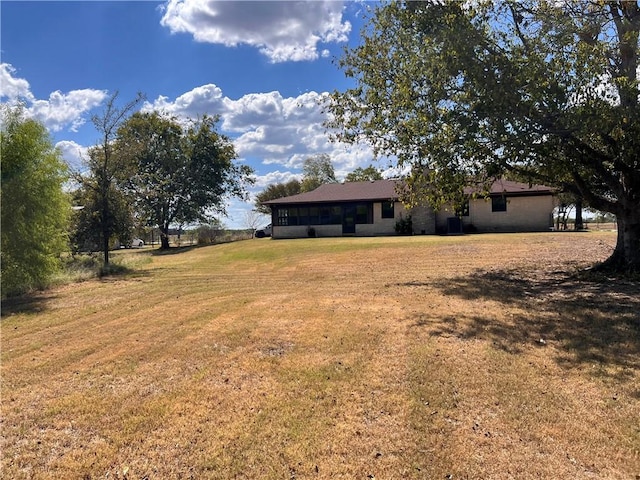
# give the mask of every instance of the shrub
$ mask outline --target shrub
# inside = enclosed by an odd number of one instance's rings
[[[413,232],[412,219],[410,215],[405,218],[401,216],[397,222],[396,220],[395,229],[396,233],[403,235],[411,235]]]

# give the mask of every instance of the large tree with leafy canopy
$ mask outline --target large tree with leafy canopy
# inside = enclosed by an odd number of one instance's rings
[[[314,154],[305,158],[302,169],[303,171],[303,178],[301,184],[301,192],[307,192],[313,190],[324,184],[331,183],[337,183],[334,168],[330,158],[328,154]]]
[[[268,185],[264,190],[256,195],[255,200],[255,210],[266,215],[270,215],[271,211],[270,207],[263,204],[263,202],[298,194],[302,192],[301,182],[296,178],[284,183],[277,183]]]
[[[358,182],[369,181],[382,180],[383,178],[382,173],[372,165],[365,168],[359,167],[354,170],[346,175],[345,180],[347,182]]]
[[[63,192],[63,185],[69,176],[59,151],[54,148],[46,128],[39,122],[25,117],[21,108],[4,105],[0,111],[1,191],[1,289],[3,297],[19,293],[45,285],[48,280],[61,266],[60,255],[68,249],[67,228],[71,207],[68,196]]]
[[[615,214],[619,223],[616,249],[606,265],[619,270],[640,270],[640,130],[638,68],[640,9],[637,1],[581,1],[561,2],[540,0],[473,2],[391,2],[374,8],[362,32],[360,45],[346,51],[338,63],[348,77],[355,79],[355,87],[332,95],[330,127],[339,127],[339,139],[352,142],[369,141],[377,154],[396,155],[399,165],[411,171],[407,179],[409,198],[414,201],[429,200],[435,207],[444,202],[458,201],[464,184],[487,184],[494,178],[507,174],[550,185],[582,197],[590,207]]]
[[[131,203],[121,188],[116,184],[111,182],[104,191],[100,186],[98,178],[90,175],[83,178],[77,189],[71,194],[75,212],[72,217],[72,224],[70,239],[72,251],[99,251],[104,248],[103,242],[105,227],[108,232],[109,238],[108,248],[115,247],[118,243],[125,246],[131,243],[134,226],[134,218]],[[94,156],[97,151],[91,150],[88,155]]]
[[[138,216],[152,226],[157,226],[161,232],[161,249],[169,248],[169,229],[171,225],[182,225],[198,221],[205,221],[211,213],[225,213],[225,200],[231,197],[246,198],[245,185],[253,182],[252,169],[248,166],[235,164],[236,153],[230,140],[216,131],[216,118],[204,117],[185,128],[175,119],[152,112],[134,114],[119,128],[115,147],[119,155],[127,160],[128,177],[125,188],[130,194]]]
[[[110,248],[115,237],[129,236],[125,227],[131,223],[126,218],[127,212],[118,208],[124,205],[120,185],[126,174],[124,160],[115,150],[114,145],[118,129],[144,99],[141,93],[121,107],[117,105],[118,92],[114,92],[107,101],[101,113],[92,116],[92,122],[100,135],[99,143],[91,148],[87,159],[88,173],[75,172],[74,177],[80,188],[83,199],[87,201],[81,215],[88,222],[82,221],[76,224],[77,228],[74,234],[75,240],[91,238],[97,239],[103,254],[104,266],[108,265]],[[84,226],[91,229],[82,231]]]

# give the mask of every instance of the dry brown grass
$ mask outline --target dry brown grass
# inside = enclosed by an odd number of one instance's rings
[[[577,280],[573,270],[607,256],[615,239],[611,232],[350,239],[257,240],[156,255],[134,275],[61,287],[2,307],[2,478],[205,478],[270,479],[334,478],[421,479],[638,478],[640,470],[640,286],[635,281]]]

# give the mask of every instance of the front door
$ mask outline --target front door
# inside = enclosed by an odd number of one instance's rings
[[[347,205],[343,206],[342,215],[342,235],[354,235],[356,230],[356,205]]]

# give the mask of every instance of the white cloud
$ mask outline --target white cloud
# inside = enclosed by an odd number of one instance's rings
[[[15,78],[14,75],[16,72],[12,65],[3,62],[0,66],[0,98],[5,98],[11,102],[21,99],[33,100],[33,97],[30,91],[30,86],[27,80],[19,78]]]
[[[88,157],[88,148],[81,145],[73,141],[64,140],[57,143],[55,146],[61,151],[63,159],[74,172],[83,172],[86,168],[85,162]]]
[[[39,120],[51,131],[59,131],[65,128],[75,132],[86,121],[85,114],[102,103],[107,95],[107,91],[90,89],[74,90],[65,94],[59,91],[52,92],[47,100],[36,99],[30,90],[28,81],[14,76],[16,70],[9,64],[0,64],[0,98],[6,98],[9,103],[20,101],[25,102],[25,112],[28,116]]]
[[[153,103],[145,102],[141,110],[144,111],[150,111],[155,110],[179,117],[188,118],[196,118],[204,113],[212,115],[220,114],[225,109],[224,100],[221,89],[214,84],[207,84],[196,88],[177,97],[174,102],[170,102],[168,98],[164,96],[158,97]]]
[[[285,114],[283,105],[284,99],[278,91],[266,93],[251,93],[246,95],[235,101],[227,98],[224,103],[226,110],[224,117],[223,129],[230,131],[245,131],[249,128],[253,128],[267,124],[278,124]]]
[[[584,104],[594,100],[603,101],[613,106],[620,106],[620,96],[618,88],[615,84],[611,74],[603,74],[596,77],[587,84],[578,89],[569,99],[568,105],[571,107]],[[636,79],[640,80],[640,64],[636,70]],[[637,87],[639,91],[638,99],[640,102],[640,82]]]
[[[76,132],[79,127],[85,123],[84,115],[92,109],[100,105],[108,95],[106,91],[87,89],[75,90],[65,94],[59,91],[51,93],[48,100],[35,100],[28,110],[33,117],[40,120],[52,131],[59,131],[67,127],[71,131]]]
[[[258,192],[262,191],[266,187],[271,184],[278,183],[286,183],[294,179],[301,180],[302,176],[301,174],[297,174],[287,171],[282,172],[278,170],[267,173],[268,174],[263,175],[259,175],[255,176],[255,182],[254,189]]]
[[[240,156],[261,158],[265,164],[278,164],[293,168],[300,168],[305,157],[315,153],[330,153],[337,147],[330,143],[323,124],[325,116],[319,103],[325,94],[308,92],[296,97],[283,98],[277,91],[272,93],[247,95],[235,101],[229,100],[225,102],[227,110],[223,115],[223,128],[239,133],[235,141],[236,148]]]
[[[164,13],[160,23],[170,29],[172,33],[191,33],[196,41],[220,44],[231,47],[244,44],[256,47],[274,63],[289,61],[313,60],[319,58],[318,43],[346,42],[352,25],[347,21],[342,22],[343,3],[334,0],[318,1],[245,1],[241,2],[212,0],[168,0],[163,8]],[[324,50],[321,56],[327,56]]]
[[[223,95],[221,89],[215,85],[211,84],[195,88],[179,96],[173,102],[166,97],[161,97],[150,103],[145,104],[144,109],[148,111],[153,109],[169,113],[185,120],[192,119],[205,114],[221,116],[221,130],[232,137],[237,152],[241,158],[259,159],[264,165],[280,165],[290,169],[300,169],[305,158],[310,155],[320,153],[327,153],[333,160],[337,174],[344,175],[358,166],[367,166],[372,160],[372,153],[368,147],[357,147],[330,142],[328,134],[323,124],[327,117],[321,104],[327,93],[306,92],[296,97],[283,97],[278,91],[263,93],[250,93],[237,99],[232,99]]]

